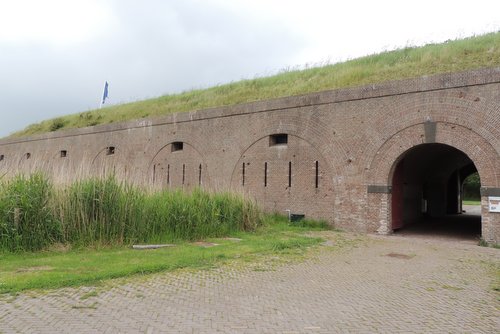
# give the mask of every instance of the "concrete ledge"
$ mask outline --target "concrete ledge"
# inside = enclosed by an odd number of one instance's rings
[[[480,192],[481,196],[500,196],[500,188],[486,187],[481,187]]]
[[[367,192],[370,193],[381,193],[390,194],[392,191],[392,187],[387,185],[368,185],[367,188]]]

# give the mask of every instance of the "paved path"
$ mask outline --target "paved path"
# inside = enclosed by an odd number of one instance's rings
[[[498,333],[500,329],[500,294],[492,289],[494,274],[491,270],[500,263],[500,250],[480,247],[470,243],[394,236],[390,237],[366,236],[339,249],[334,233],[326,232],[331,241],[309,255],[305,261],[276,265],[266,263],[246,267],[230,266],[205,271],[158,274],[145,278],[129,280],[106,288],[63,289],[44,293],[27,293],[11,298],[0,298],[0,333],[6,333],[271,333]]]

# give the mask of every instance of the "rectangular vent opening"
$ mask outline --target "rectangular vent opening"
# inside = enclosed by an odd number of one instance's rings
[[[268,168],[268,164],[269,163],[265,162],[264,167],[264,187],[267,187],[267,180]]]
[[[170,164],[168,164],[167,167],[167,185],[170,185]]]
[[[111,155],[115,154],[115,147],[113,146],[109,146],[111,147],[107,147],[106,152],[107,155]]]
[[[182,169],[182,185],[186,184],[185,183],[185,176],[186,168],[185,164],[183,164]]]
[[[60,153],[60,157],[63,158],[67,157],[67,151],[65,150],[61,150]]]
[[[288,187],[289,189],[292,185],[292,163],[290,160],[288,168]]]
[[[287,145],[288,141],[288,134],[274,134],[269,136],[269,146]]]
[[[316,189],[319,188],[319,161],[315,161],[315,187]]]
[[[183,142],[173,142],[171,145],[171,152],[182,151],[183,149]]]
[[[202,184],[202,166],[200,163],[199,168],[199,186],[203,185]]]
[[[242,186],[245,186],[245,162],[243,162],[242,165]]]
[[[5,157],[4,157],[3,153],[1,156],[0,154],[0,161],[3,161]]]

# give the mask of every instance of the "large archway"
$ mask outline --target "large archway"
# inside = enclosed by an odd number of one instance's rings
[[[477,170],[472,160],[463,152],[449,145],[434,143],[418,145],[404,152],[395,162],[392,177],[391,214],[393,231],[397,233],[411,234],[436,235],[455,238],[476,239],[481,235],[481,222],[480,209],[475,212],[465,212],[462,203],[463,197],[462,184],[465,178]]]
[[[489,210],[489,201],[492,196],[500,196],[499,182],[500,178],[500,157],[495,145],[484,138],[485,134],[481,135],[469,128],[452,123],[427,121],[406,127],[387,137],[379,147],[367,166],[366,180],[367,184],[366,230],[388,235],[393,232],[392,217],[393,177],[399,162],[409,153],[419,151],[412,151],[413,147],[417,150],[424,150],[423,154],[425,157],[425,147],[416,148],[422,145],[435,144],[440,144],[450,147],[452,153],[453,148],[462,153],[471,160],[480,177],[481,194],[481,237],[488,242],[500,242],[500,215]],[[436,158],[447,152],[437,150]]]

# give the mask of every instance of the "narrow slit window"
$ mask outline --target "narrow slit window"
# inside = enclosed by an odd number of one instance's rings
[[[170,183],[170,166],[168,163],[167,168],[167,185],[171,184]]]
[[[107,155],[114,155],[115,153],[115,147],[113,146],[109,146],[111,147],[107,147],[106,152]]]
[[[5,157],[3,154],[1,155],[0,156],[0,161],[3,161]]]
[[[182,185],[186,184],[185,183],[185,164],[183,164],[182,175]]]
[[[268,164],[269,163],[265,162],[264,167],[264,187],[267,187],[267,180],[268,168]]]
[[[60,157],[63,158],[67,157],[67,151],[65,150],[61,150],[60,153]]]
[[[173,152],[182,151],[183,149],[183,142],[173,142],[171,145],[171,152]]]
[[[292,185],[292,162],[290,161],[288,165],[288,187],[290,188]]]
[[[315,188],[317,189],[319,186],[319,161],[315,161]]]
[[[245,186],[245,164],[243,161],[242,166],[242,186]]]
[[[199,167],[199,184],[201,187],[202,181],[202,164],[200,164]]]
[[[154,164],[153,167],[153,185],[156,181],[156,164]]]
[[[288,134],[274,134],[269,137],[269,146],[286,146],[288,143]]]

